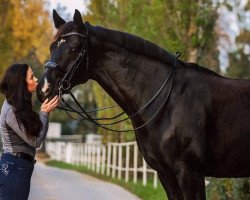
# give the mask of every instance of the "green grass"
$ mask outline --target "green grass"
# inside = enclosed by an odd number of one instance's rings
[[[127,183],[123,180],[114,179],[110,177],[103,175],[95,173],[83,166],[79,166],[65,163],[53,160],[51,161],[46,162],[47,165],[57,167],[63,169],[67,169],[77,171],[97,178],[105,181],[113,183],[119,185],[130,192],[137,196],[143,200],[166,200],[167,198],[164,190],[160,183],[158,183],[158,187],[157,188],[153,188],[153,181],[149,179],[147,186],[143,186],[141,180],[140,180],[136,183],[131,182],[127,182]]]

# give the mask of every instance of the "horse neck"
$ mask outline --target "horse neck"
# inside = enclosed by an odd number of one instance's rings
[[[167,76],[170,72],[170,67],[163,63],[159,61],[151,59],[142,55],[135,54],[132,52],[125,51],[124,49],[120,49],[117,51],[110,50],[105,48],[102,53],[96,64],[97,68],[94,73],[95,75],[93,79],[97,81],[114,100],[120,105],[127,114],[133,114],[137,111],[143,106],[152,98],[162,85]],[[147,114],[151,114],[148,111]]]

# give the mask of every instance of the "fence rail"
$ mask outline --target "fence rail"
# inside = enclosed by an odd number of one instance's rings
[[[142,177],[142,181],[143,185],[147,185],[148,178],[149,174],[153,174],[153,184],[154,188],[157,188],[158,181],[157,176],[157,172],[149,168],[141,155],[138,151],[138,147],[136,142],[119,143],[108,143],[107,145],[93,144],[80,143],[66,142],[56,141],[54,142],[50,141],[46,141],[46,152],[50,155],[52,159],[64,162],[71,164],[81,165],[86,167],[91,170],[104,175],[110,176],[113,178],[124,179],[127,183],[132,176],[134,184],[138,181],[138,176]]]

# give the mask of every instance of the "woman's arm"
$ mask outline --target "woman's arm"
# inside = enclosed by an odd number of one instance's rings
[[[48,128],[48,114],[55,109],[59,102],[59,100],[58,96],[55,96],[52,100],[48,101],[48,98],[41,106],[41,111],[39,114],[40,119],[43,125],[42,129],[39,133],[39,135],[36,139],[36,137],[30,138],[27,137],[25,128],[22,123],[19,124],[18,122],[15,114],[13,108],[10,108],[7,113],[6,118],[6,122],[8,126],[26,142],[26,143],[35,148],[39,148],[42,142],[45,138],[47,134]]]
[[[40,119],[43,125],[43,127],[39,134],[38,138],[32,137],[33,138],[28,138],[26,134],[26,131],[22,123],[18,123],[16,116],[13,109],[14,108],[10,108],[7,113],[6,118],[6,122],[9,127],[25,141],[26,143],[35,148],[39,148],[43,140],[46,136],[48,129],[48,113],[44,112],[41,112],[39,113]]]
[[[36,148],[39,148],[41,145],[47,134],[48,130],[48,113],[44,112],[41,112],[39,113],[40,119],[43,125],[42,129],[39,134],[39,138],[38,136],[36,143]]]

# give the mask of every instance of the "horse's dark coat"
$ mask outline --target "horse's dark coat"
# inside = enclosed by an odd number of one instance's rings
[[[223,77],[209,70],[194,64],[177,61],[174,82],[170,97],[158,115],[145,127],[135,132],[136,138],[139,148],[147,163],[158,172],[159,178],[168,195],[169,200],[179,199],[192,200],[205,200],[204,176],[221,177],[249,177],[250,171],[250,80],[234,80]],[[59,30],[56,39],[62,34],[74,31],[84,34],[87,27],[89,31],[88,41],[89,69],[87,69],[84,61],[74,77],[74,85],[93,79],[97,81],[125,111],[129,115],[135,113],[141,106],[146,104],[160,87],[173,67],[174,56],[152,43],[132,35],[99,27],[94,27],[87,23],[82,24],[80,13],[76,11],[73,22],[66,23],[54,12],[55,25]],[[69,36],[65,43],[57,47],[57,39],[51,46],[51,58],[66,70],[69,65],[73,63],[84,39],[74,36]],[[55,71],[47,68],[38,86],[38,98],[43,99],[54,95],[58,92],[57,84],[62,77]],[[133,125],[137,127],[146,122],[156,111],[161,104],[169,89],[171,80],[165,87],[159,96],[147,109],[138,116],[132,119]],[[50,89],[45,93],[41,93],[41,89],[44,83],[44,77],[50,82]]]

